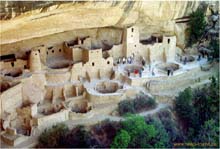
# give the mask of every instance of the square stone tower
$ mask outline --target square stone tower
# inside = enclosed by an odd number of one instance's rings
[[[123,38],[123,55],[127,57],[130,56],[132,56],[133,52],[134,54],[138,54],[139,46],[139,32],[138,27],[134,26],[127,28],[124,29]]]
[[[166,57],[164,58],[166,58],[166,62],[173,61],[175,61],[176,49],[176,36],[172,35],[164,35],[163,38],[163,46],[165,51],[164,52]]]

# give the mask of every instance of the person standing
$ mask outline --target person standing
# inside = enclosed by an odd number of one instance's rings
[[[143,70],[139,69],[139,77],[142,77],[142,71]]]
[[[187,57],[185,57],[184,60],[184,65],[186,65],[187,59]]]
[[[155,76],[155,73],[153,68],[152,71],[152,76]]]

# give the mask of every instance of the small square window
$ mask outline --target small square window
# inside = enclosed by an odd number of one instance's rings
[[[14,67],[14,62],[11,62],[11,66]]]

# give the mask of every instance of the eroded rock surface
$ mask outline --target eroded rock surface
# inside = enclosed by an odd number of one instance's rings
[[[55,2],[6,2],[2,3],[1,8],[2,13],[1,18],[1,52],[7,54],[12,53],[21,49],[26,49],[43,44],[48,45],[74,39],[77,36],[81,35],[82,37],[87,36],[98,38],[104,37],[109,45],[118,44],[121,40],[121,31],[117,28],[121,28],[136,24],[140,30],[140,39],[147,39],[152,33],[159,32],[159,33],[170,32],[177,36],[178,45],[184,46],[185,36],[184,32],[186,28],[186,25],[181,23],[177,24],[174,20],[187,16],[201,4],[201,2],[193,1],[159,2],[137,1],[134,2]],[[97,43],[94,41],[95,46],[99,45],[102,43]],[[104,33],[106,29],[109,33]],[[113,41],[109,39],[116,39]]]

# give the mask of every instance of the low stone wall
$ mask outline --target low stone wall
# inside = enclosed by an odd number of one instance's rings
[[[165,76],[151,77],[141,78],[137,78],[133,79],[127,78],[128,81],[130,81],[132,86],[145,86],[147,82],[151,81],[152,82],[159,81],[163,81],[167,80],[165,81],[176,80],[181,79],[186,77],[194,75],[199,73],[202,70],[198,67],[193,69],[180,73],[182,74],[177,74],[175,75],[174,73],[174,76]]]
[[[90,112],[84,113],[79,113],[73,112],[69,112],[69,119],[71,120],[75,120],[86,119],[92,117],[94,115],[94,111],[92,110],[88,111]]]
[[[15,129],[11,128],[7,128],[6,131],[1,133],[1,137],[2,141],[3,141],[7,144],[11,146],[15,146],[27,140],[29,138],[20,134],[17,134]]]
[[[52,84],[63,83],[69,81],[71,76],[71,73],[67,71],[68,72],[64,72],[60,71],[62,72],[56,72],[46,73],[46,77],[47,83],[54,83]]]
[[[58,123],[63,122],[69,120],[69,110],[60,110],[62,111],[49,115],[40,117],[36,117],[34,118],[39,129],[43,130],[44,129],[52,126]]]
[[[102,95],[98,94],[89,94],[88,92],[87,97],[87,98],[91,103],[95,104],[99,104],[111,102],[115,102],[120,101],[120,99],[123,95],[123,93],[120,93],[116,92],[118,93],[106,94],[100,94]]]
[[[160,92],[162,90],[169,90],[181,88],[189,86],[199,82],[199,81],[207,79],[211,76],[212,73],[208,72],[205,74],[201,76],[199,74],[200,70],[196,69],[191,71],[190,71],[180,75],[169,77],[165,80],[151,81],[148,89],[152,92]]]

